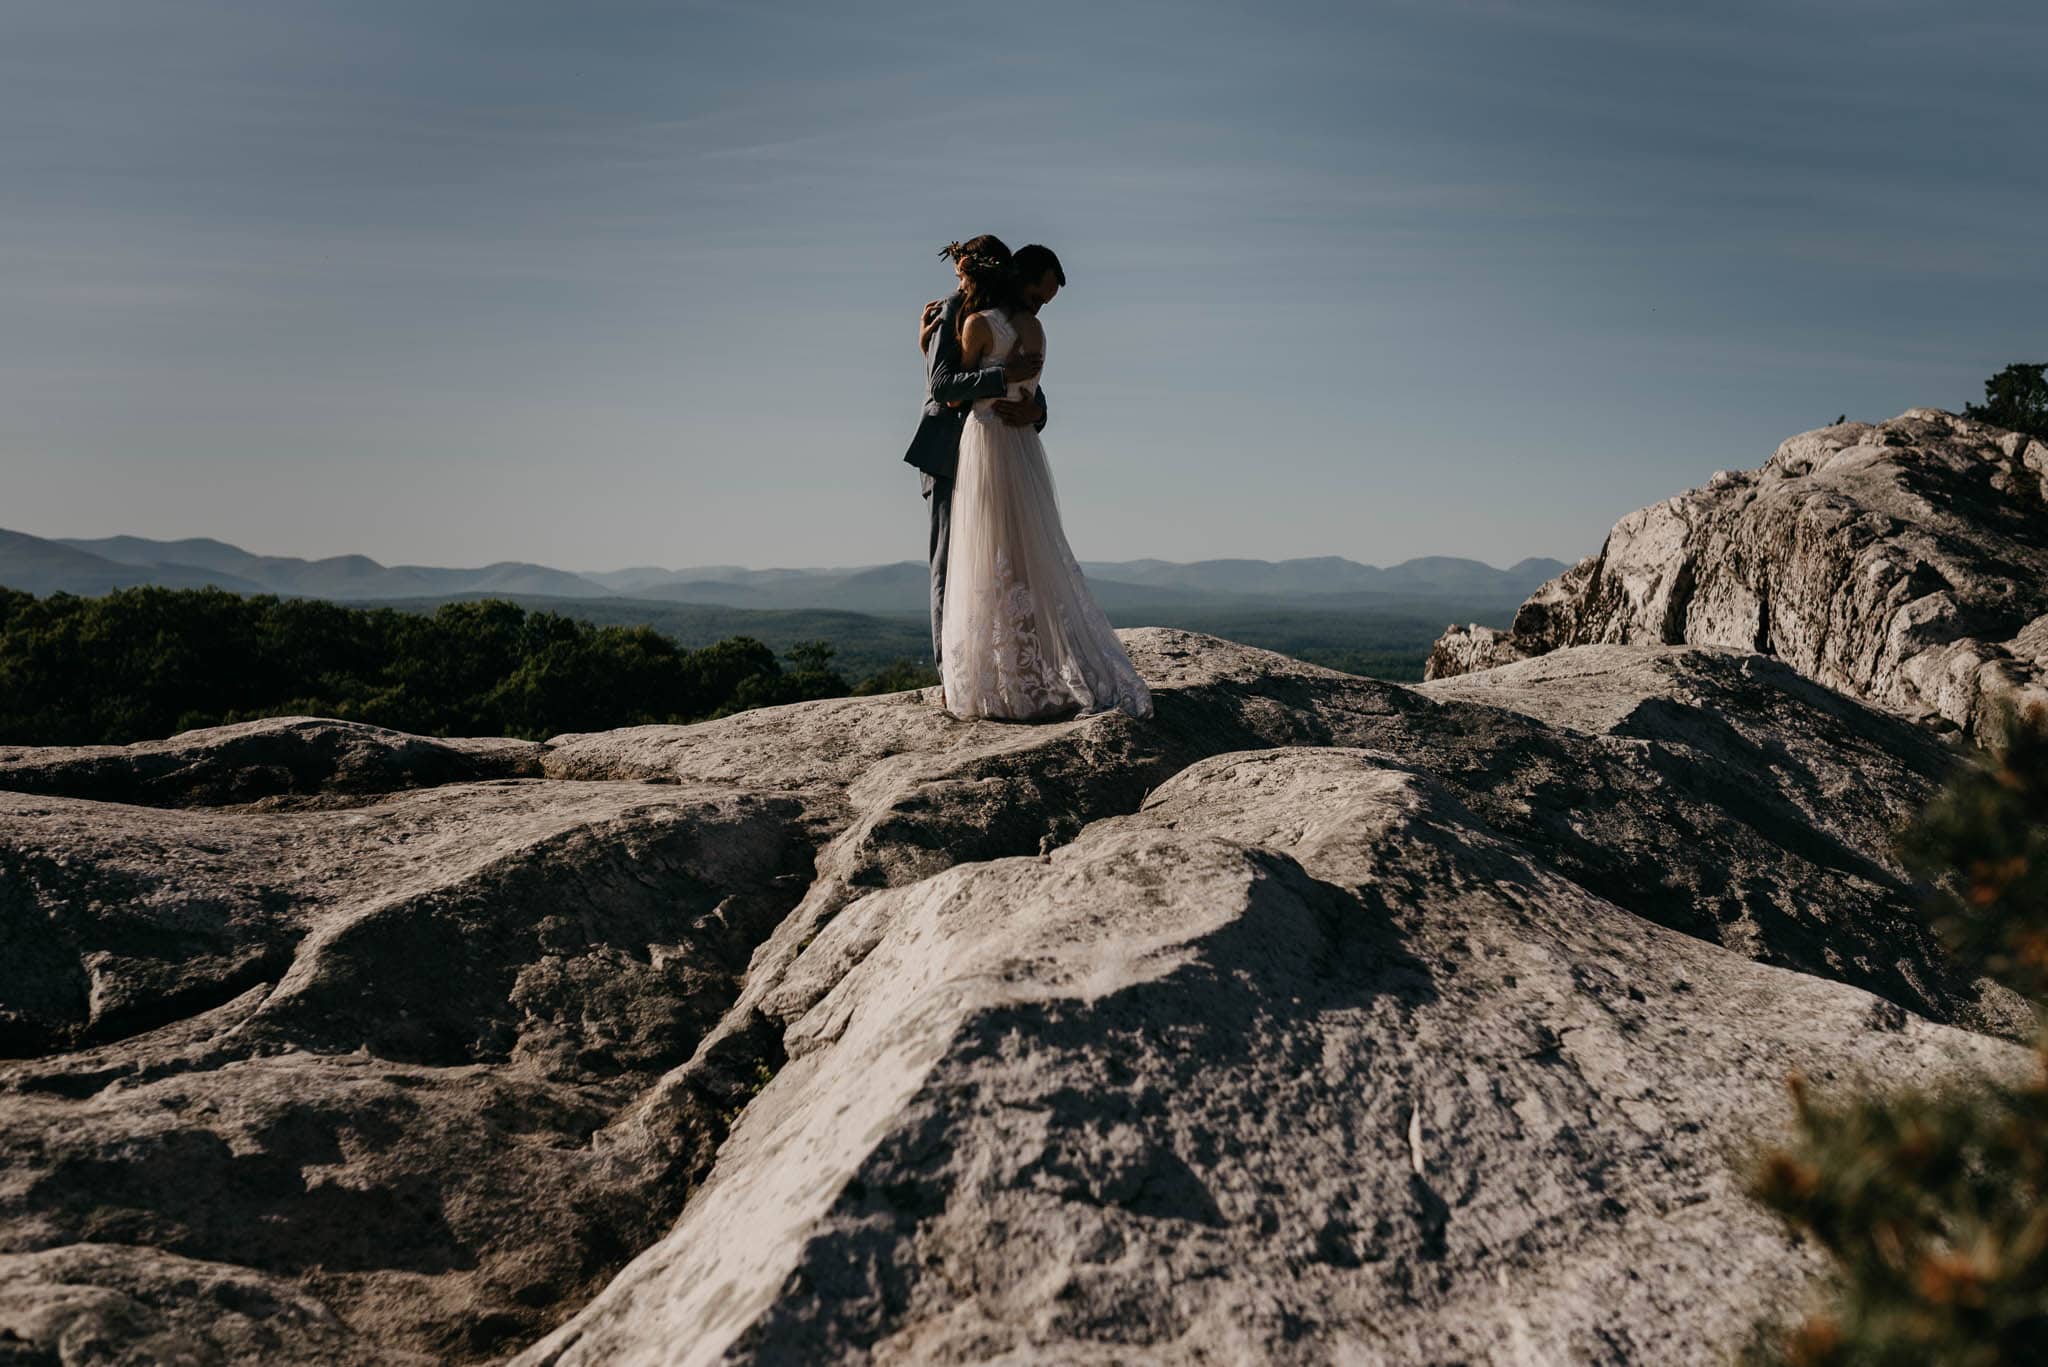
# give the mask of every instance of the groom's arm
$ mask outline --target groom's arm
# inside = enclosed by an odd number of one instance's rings
[[[975,399],[1000,396],[1006,391],[1006,381],[1003,366],[995,365],[976,370],[963,370],[957,330],[954,326],[952,307],[943,310],[926,350],[928,394],[931,399],[943,403],[971,402]]]
[[[1020,426],[1030,423],[1041,434],[1047,422],[1047,407],[1043,389],[1037,389],[1031,398],[1016,400],[1000,400],[993,406],[1005,425]]]

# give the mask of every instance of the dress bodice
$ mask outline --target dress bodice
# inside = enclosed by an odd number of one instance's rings
[[[968,363],[975,368],[998,363],[1011,352],[1018,338],[1018,333],[1005,311],[998,309],[988,309],[971,316],[980,317],[986,320],[993,338],[991,349]],[[1008,384],[1004,398],[1014,401],[1036,392],[1037,381],[1020,381]],[[975,401],[973,410],[979,412],[991,409],[996,400],[991,397]]]

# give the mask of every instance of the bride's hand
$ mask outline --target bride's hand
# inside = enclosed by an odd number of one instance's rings
[[[938,328],[940,312],[944,301],[935,300],[926,304],[921,314],[919,337],[919,349],[922,354],[927,350],[932,336]]]

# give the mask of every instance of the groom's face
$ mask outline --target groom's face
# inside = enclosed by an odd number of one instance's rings
[[[1056,271],[1049,267],[1036,281],[1027,283],[1023,288],[1023,294],[1026,301],[1034,311],[1041,309],[1055,297],[1061,288]]]

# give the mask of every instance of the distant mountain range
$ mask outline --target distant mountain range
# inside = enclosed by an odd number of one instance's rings
[[[803,609],[913,616],[926,612],[928,574],[922,561],[836,569],[747,569],[733,566],[641,567],[599,572],[572,572],[524,562],[501,562],[477,568],[389,566],[355,554],[315,560],[258,555],[210,538],[162,541],[126,536],[96,539],[44,538],[0,529],[0,584],[29,592],[98,595],[116,587],[148,584],[184,588],[210,585],[231,591],[346,600],[432,598],[485,593],[584,599],[620,598],[752,609]],[[1504,570],[1462,557],[1423,557],[1382,569],[1335,556],[1277,561],[1229,559],[1181,564],[1151,559],[1083,565],[1099,600],[1114,616],[1156,610],[1273,606],[1341,610],[1454,600],[1467,603],[1516,603],[1567,566],[1547,557],[1526,559]]]
[[[241,593],[269,593],[307,597],[427,597],[486,590],[559,596],[604,597],[611,591],[580,576],[533,564],[502,562],[473,570],[415,566],[387,566],[363,556],[340,556],[316,560],[257,555],[221,541],[201,538],[165,542],[127,536],[96,539],[46,539],[0,529],[0,584],[41,594],[58,591],[96,595],[114,587],[149,584],[183,588],[210,585]]]

